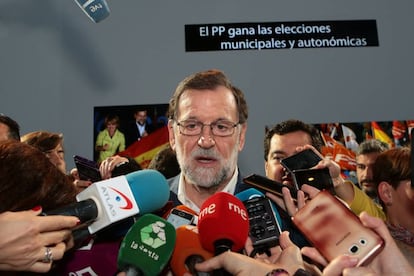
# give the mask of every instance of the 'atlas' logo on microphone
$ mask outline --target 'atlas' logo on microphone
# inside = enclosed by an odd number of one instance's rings
[[[116,216],[117,213],[116,208],[122,209],[125,210],[129,210],[133,208],[133,204],[131,200],[123,193],[115,188],[109,187],[109,189],[113,191],[115,194],[109,192],[107,188],[103,186],[102,187],[102,193],[104,197],[106,203],[109,208],[110,211],[112,216]]]
[[[118,202],[125,202],[125,206],[119,206],[119,208],[127,210],[131,209],[133,207],[133,203],[131,201],[126,195],[114,188],[110,187],[109,188],[114,191],[119,195],[115,197],[115,200]]]

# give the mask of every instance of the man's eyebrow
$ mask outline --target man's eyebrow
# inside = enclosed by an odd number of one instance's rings
[[[283,150],[276,150],[274,151],[273,152],[272,150],[271,155],[279,154],[283,155],[287,155],[286,154]]]

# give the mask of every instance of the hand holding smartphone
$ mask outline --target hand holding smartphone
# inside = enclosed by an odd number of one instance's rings
[[[325,168],[321,169],[306,169],[296,170],[292,172],[292,177],[296,187],[299,191],[303,184],[307,184],[316,188],[320,190],[327,190],[334,194],[335,194],[334,189],[333,182],[329,172],[329,168]]]
[[[252,174],[242,179],[247,184],[259,189],[263,191],[269,192],[276,195],[280,197],[283,197],[282,188],[284,187],[288,188],[293,199],[294,200],[296,200],[297,196],[297,191],[295,188],[270,179],[264,176],[263,176],[256,174]]]
[[[271,248],[279,244],[279,237],[281,232],[281,228],[276,218],[276,214],[273,210],[271,200],[263,196],[257,196],[244,201],[243,202],[247,210],[249,219],[249,237],[251,238],[253,247],[257,250],[257,253],[261,254],[265,252]]]
[[[293,218],[293,222],[297,227],[321,254],[329,261],[340,255],[349,255],[358,257],[359,261],[357,266],[361,266],[369,263],[384,247],[384,240],[372,230],[363,226],[358,217],[334,196],[325,190],[320,192],[301,209],[296,214]]]
[[[74,160],[74,162],[78,171],[79,176],[81,180],[88,180],[92,182],[96,182],[102,180],[100,172],[97,163],[93,161],[78,155],[74,155],[76,156],[73,156]]]
[[[295,154],[285,158],[280,161],[283,167],[284,166],[290,172],[292,172],[296,170],[307,169],[311,168],[317,165],[322,159],[322,158],[311,149],[306,149],[304,150],[299,152]]]

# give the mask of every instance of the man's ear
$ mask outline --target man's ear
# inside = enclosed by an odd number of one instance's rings
[[[172,150],[175,151],[175,135],[173,127],[173,121],[171,120],[169,120],[168,123],[169,140],[170,145]]]
[[[378,195],[381,200],[382,201],[386,204],[384,205],[388,205],[392,204],[393,197],[392,194],[393,187],[387,182],[385,181],[383,181],[379,183],[378,188]]]
[[[264,164],[265,174],[268,175],[269,166],[268,161],[265,161]]]

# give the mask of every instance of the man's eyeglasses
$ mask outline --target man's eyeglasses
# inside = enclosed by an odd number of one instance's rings
[[[204,126],[209,126],[213,135],[223,137],[227,136],[231,136],[234,132],[235,127],[240,123],[234,123],[230,121],[224,120],[219,120],[214,122],[210,124],[205,124],[196,120],[185,120],[180,122],[176,121],[179,128],[181,134],[189,136],[196,136],[201,134]]]

